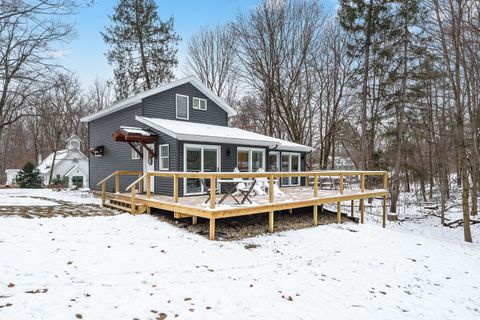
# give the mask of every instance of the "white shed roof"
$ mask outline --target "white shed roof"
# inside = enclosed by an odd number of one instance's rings
[[[176,139],[187,141],[217,143],[234,144],[256,146],[263,146],[288,151],[310,152],[315,148],[279,139],[232,127],[221,126],[183,121],[169,120],[165,119],[136,116],[136,120],[150,127],[166,134]]]

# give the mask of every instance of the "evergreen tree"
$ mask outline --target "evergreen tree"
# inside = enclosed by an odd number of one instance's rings
[[[116,98],[120,100],[134,94],[150,89],[155,86],[169,81],[173,78],[173,69],[178,63],[176,56],[177,50],[176,45],[180,39],[173,30],[174,22],[172,17],[166,21],[161,21],[158,15],[156,3],[152,0],[119,0],[114,13],[110,18],[113,24],[102,33],[105,43],[109,45],[110,49],[106,55],[108,60],[114,67],[114,78]]]
[[[358,60],[357,65],[358,81],[362,84],[352,88],[356,90],[362,88],[359,93],[361,98],[360,117],[360,154],[360,169],[372,169],[375,165],[373,160],[376,126],[379,120],[379,115],[377,114],[375,102],[382,101],[380,97],[385,91],[383,79],[386,75],[392,53],[386,44],[392,25],[393,16],[391,10],[394,0],[339,0],[339,6],[338,19],[343,29],[351,35],[352,40],[349,44],[349,54]],[[380,96],[377,97],[371,96],[374,92]]]
[[[34,164],[30,162],[28,162],[18,174],[17,178],[17,182],[21,188],[40,188],[42,185],[42,180],[39,174],[39,171],[36,169]]]

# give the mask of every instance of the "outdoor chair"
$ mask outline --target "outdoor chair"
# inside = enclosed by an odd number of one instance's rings
[[[260,190],[260,191],[264,193],[261,195],[266,195],[268,194],[264,191],[269,188],[269,179],[265,178],[257,178],[257,185],[259,186]],[[278,185],[278,179],[274,179],[273,191],[275,196],[281,196],[285,195],[280,189]],[[256,171],[259,173],[265,173],[264,168],[260,168]],[[255,193],[256,192],[258,190],[254,189]]]
[[[208,196],[208,197],[204,203],[208,203],[210,201],[211,197],[211,187],[208,187],[206,183],[204,178],[201,178],[200,180],[204,190]],[[215,193],[219,192],[218,191],[218,187],[215,187]]]

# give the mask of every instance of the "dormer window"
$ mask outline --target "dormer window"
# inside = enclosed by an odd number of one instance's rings
[[[176,95],[176,118],[179,119],[183,119],[188,120],[189,118],[189,97],[185,95],[177,94]]]
[[[202,98],[193,97],[193,109],[203,110],[207,110],[207,100]]]

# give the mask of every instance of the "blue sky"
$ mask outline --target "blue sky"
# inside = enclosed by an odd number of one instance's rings
[[[93,83],[95,78],[104,79],[112,78],[112,68],[107,62],[105,55],[107,48],[102,39],[100,34],[110,23],[108,16],[112,14],[117,0],[96,0],[93,6],[81,8],[75,17],[76,37],[71,41],[63,46],[61,50],[64,55],[60,62],[73,71],[77,72],[82,83],[87,86]],[[178,50],[179,66],[175,73],[177,77],[181,77],[184,63],[186,46],[192,34],[196,32],[201,26],[215,26],[233,20],[238,13],[246,12],[262,1],[260,0],[241,0],[235,1],[227,0],[157,0],[160,18],[166,19],[173,15],[175,23],[175,30],[182,40],[179,44]],[[328,11],[332,11],[336,4],[336,0],[319,0]]]

